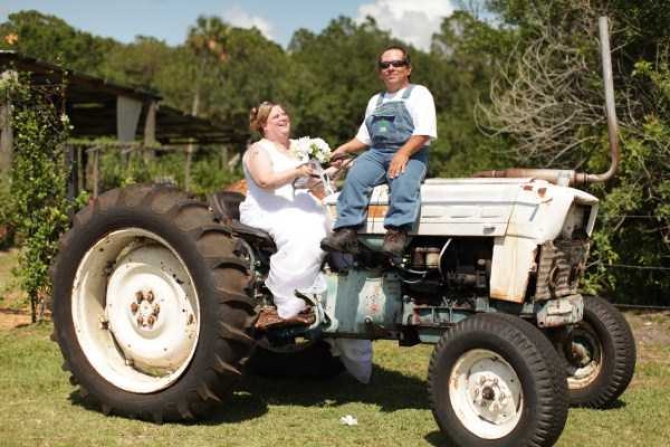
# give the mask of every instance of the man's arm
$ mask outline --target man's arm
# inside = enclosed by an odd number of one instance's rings
[[[426,135],[413,135],[396,153],[393,157],[389,166],[388,174],[390,178],[395,178],[400,174],[405,172],[406,166],[408,161],[411,156],[422,148],[429,141],[430,137]]]
[[[367,145],[355,138],[342,145],[337,148],[333,153],[330,160],[336,161],[341,158],[345,158],[347,154],[358,152],[368,148],[368,145]]]

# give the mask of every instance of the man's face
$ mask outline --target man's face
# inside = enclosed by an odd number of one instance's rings
[[[405,86],[409,83],[409,77],[411,73],[411,68],[407,63],[401,50],[395,49],[390,49],[383,53],[379,61],[379,74],[386,87],[389,92],[394,92]]]

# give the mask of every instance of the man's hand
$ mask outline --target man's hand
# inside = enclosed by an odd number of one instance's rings
[[[330,164],[336,166],[334,167],[340,168],[344,161],[348,160],[353,154],[361,151],[369,147],[355,138],[346,143],[339,146],[331,155]]]
[[[389,166],[388,172],[389,178],[393,179],[397,177],[401,174],[405,172],[409,157],[402,152],[403,151],[398,151],[393,157]]]
[[[318,177],[318,174],[312,164],[308,162],[300,165],[296,168],[297,172],[297,177]]]
[[[332,154],[330,160],[330,164],[337,163],[341,163],[347,158],[350,156],[343,144],[337,148]]]

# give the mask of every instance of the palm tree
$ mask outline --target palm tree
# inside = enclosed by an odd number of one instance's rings
[[[190,27],[186,43],[188,47],[192,49],[198,61],[195,74],[194,91],[191,112],[192,116],[197,116],[200,110],[200,96],[203,77],[205,71],[209,66],[213,66],[220,63],[225,63],[228,59],[229,54],[227,50],[229,34],[231,29],[229,25],[217,17],[208,16],[210,17],[199,16],[195,26]],[[187,150],[187,157],[185,169],[185,187],[188,188],[190,183],[190,170],[194,145],[190,143]]]

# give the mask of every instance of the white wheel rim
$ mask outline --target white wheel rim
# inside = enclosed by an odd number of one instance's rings
[[[575,368],[568,376],[568,385],[570,389],[580,389],[585,388],[594,382],[600,374],[602,367],[602,347],[596,337],[587,330],[575,330],[571,347],[571,365]]]
[[[200,329],[199,299],[192,279],[182,259],[166,241],[153,233],[139,228],[129,228],[109,233],[88,250],[78,267],[72,291],[72,315],[78,342],[91,366],[106,380],[122,390],[138,393],[151,393],[167,388],[183,374],[195,353]]]
[[[521,418],[523,410],[523,393],[520,381],[515,371],[505,359],[495,352],[481,349],[466,351],[458,360],[452,369],[449,379],[449,390],[450,402],[456,415],[467,430],[479,437],[485,439],[500,439],[511,433],[518,424]]]

